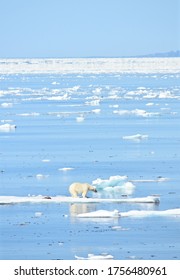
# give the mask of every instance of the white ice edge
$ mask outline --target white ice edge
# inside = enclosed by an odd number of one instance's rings
[[[171,209],[159,211],[137,210],[133,210],[125,212],[120,212],[117,210],[111,211],[103,210],[99,210],[92,212],[80,214],[77,215],[78,218],[111,218],[130,217],[141,217],[160,216],[179,216],[180,214],[180,208],[174,208],[176,209]]]
[[[50,198],[50,197],[43,196],[39,195],[41,196],[23,196],[25,197],[17,196],[0,196],[0,205],[5,204],[26,203],[75,203],[159,203],[160,201],[159,197],[154,196],[150,196],[137,198],[112,198],[114,199],[107,198],[109,199],[101,198],[76,198],[65,196],[55,196]]]

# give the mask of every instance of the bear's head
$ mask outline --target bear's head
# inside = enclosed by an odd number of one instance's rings
[[[97,192],[97,189],[95,187],[91,186],[90,185],[90,190],[94,192]]]

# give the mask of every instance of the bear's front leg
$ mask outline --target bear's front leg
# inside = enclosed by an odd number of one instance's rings
[[[87,191],[86,191],[82,193],[82,198],[88,198],[87,195]]]

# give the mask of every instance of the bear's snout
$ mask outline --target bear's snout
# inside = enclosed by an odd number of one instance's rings
[[[95,190],[94,188],[94,192],[97,192],[96,188]]]

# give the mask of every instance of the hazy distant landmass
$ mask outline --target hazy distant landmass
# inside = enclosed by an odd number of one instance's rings
[[[180,50],[176,50],[178,51],[173,51],[157,53],[141,55],[136,55],[120,56],[107,56],[109,57],[103,56],[89,56],[85,58],[136,58],[134,57],[141,58],[154,58],[156,57],[161,58],[176,57],[180,57]]]
[[[137,56],[140,57],[180,57],[180,50],[176,50],[178,51],[171,51],[163,53],[158,53],[143,55]]]

